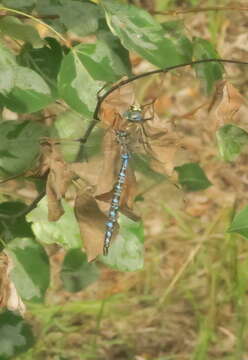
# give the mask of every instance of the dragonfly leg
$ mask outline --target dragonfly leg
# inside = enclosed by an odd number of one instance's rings
[[[142,123],[139,129],[140,133],[140,137],[142,141],[142,144],[146,152],[150,154],[154,160],[153,152],[151,144],[149,140],[153,138],[147,135],[145,128],[143,124]]]
[[[157,98],[154,99],[150,102],[143,105],[142,106],[143,113],[144,111],[143,109],[146,107],[150,106],[152,110],[152,115],[150,117],[144,118],[143,117],[143,122],[150,120],[152,120],[154,117],[155,112],[154,108],[154,104],[157,99]]]
[[[154,104],[157,99],[156,97],[155,99],[154,99],[151,101],[147,103],[142,105],[142,107],[141,105],[142,109],[145,107],[150,106],[154,106]]]

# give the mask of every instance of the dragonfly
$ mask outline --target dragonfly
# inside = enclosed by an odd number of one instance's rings
[[[126,181],[127,173],[128,168],[130,160],[132,156],[131,154],[130,141],[134,131],[139,134],[139,140],[144,140],[146,133],[144,127],[144,123],[149,120],[153,119],[153,116],[145,117],[144,112],[145,107],[153,103],[150,103],[143,106],[137,105],[131,105],[129,109],[123,113],[122,117],[117,115],[117,120],[119,123],[115,132],[116,140],[120,147],[120,160],[121,164],[117,178],[117,181],[114,187],[113,195],[110,206],[108,214],[108,220],[106,223],[106,228],[104,238],[103,253],[105,256],[109,254],[108,253],[111,242],[112,237],[117,224],[120,207],[120,201],[124,185]],[[146,148],[148,144],[146,141],[143,141],[144,148]]]
[[[127,182],[127,175],[132,163],[134,164],[135,171],[145,175],[155,183],[159,183],[169,178],[164,175],[152,169],[149,162],[153,160],[151,144],[153,139],[147,131],[147,125],[154,117],[153,102],[143,105],[134,104],[129,106],[122,114],[117,114],[115,121],[110,128],[104,129],[98,127],[93,131],[86,144],[82,144],[81,138],[52,138],[60,148],[66,161],[71,162],[79,161],[91,163],[91,159],[98,155],[102,155],[101,144],[107,132],[111,132],[115,139],[116,144],[119,148],[119,159],[115,160],[119,163],[114,166],[119,167],[112,190],[112,195],[109,208],[107,212],[107,221],[105,225],[105,232],[103,235],[103,254],[107,256],[113,236],[118,226],[118,217],[121,210],[121,197],[123,194],[123,190]],[[27,153],[28,149],[33,149],[30,146],[32,140],[29,141],[27,134],[24,134],[25,141],[21,137],[14,140],[10,140],[6,146],[10,150],[14,149],[15,156],[19,152],[21,148]],[[38,139],[38,134],[34,141],[37,143],[42,143],[43,139]],[[107,158],[105,162],[112,161]],[[101,182],[105,181],[103,175]],[[162,143],[161,149],[165,147]],[[19,148],[15,148],[18,143]],[[146,111],[148,107],[150,111]]]

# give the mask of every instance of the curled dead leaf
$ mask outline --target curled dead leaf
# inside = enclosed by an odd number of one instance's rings
[[[75,215],[79,225],[81,237],[82,237],[87,256],[89,262],[94,260],[98,255],[102,255],[103,251],[103,244],[105,228],[105,224],[107,221],[107,216],[100,210],[96,201],[94,198],[92,188],[87,186],[88,187],[82,187],[78,192],[75,202],[75,208],[74,206]]]
[[[20,297],[17,292],[16,288],[13,282],[10,277],[10,274],[13,267],[13,264],[10,257],[4,252],[2,252],[0,256],[0,307],[3,307],[8,309],[11,311],[17,311],[23,316],[26,310],[26,308]]]
[[[161,120],[156,113],[154,113],[151,120],[144,122],[144,128],[147,140],[146,139],[147,147],[148,151],[154,161],[153,167],[158,171],[167,175],[171,175],[175,165],[174,163],[175,157],[180,148],[181,143],[181,139],[173,127],[173,124],[170,122],[161,121]]]
[[[48,203],[48,217],[49,221],[57,221],[61,216],[64,212],[61,204],[61,200],[64,196],[71,182],[74,175],[69,166],[63,159],[63,157],[56,142],[50,139],[49,173],[47,180],[46,188]]]
[[[46,191],[48,202],[48,217],[49,221],[56,221],[63,215],[64,211],[61,204],[61,200],[64,196],[71,182],[74,175],[73,171],[70,169],[70,165],[65,162],[62,155],[60,151],[59,144],[58,140],[47,138],[43,138],[40,142],[41,146],[41,150],[40,154],[39,163],[37,167],[26,174],[26,176],[37,176],[41,177],[47,174]]]
[[[213,131],[217,130],[220,127],[228,123],[235,121],[235,116],[239,110],[242,105],[245,104],[245,100],[239,92],[232,84],[225,80],[222,80],[217,82],[216,86],[216,90],[214,94],[210,105],[208,111],[212,119],[212,123]]]

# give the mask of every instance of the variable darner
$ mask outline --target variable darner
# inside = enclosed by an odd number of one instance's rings
[[[151,185],[165,180],[165,176],[160,171],[154,170],[148,160],[160,160],[160,156],[156,159],[156,145],[160,154],[168,146],[163,136],[166,132],[161,126],[160,119],[153,114],[151,109],[143,110],[146,105],[140,106],[136,105],[126,106],[126,110],[116,117],[108,128],[97,127],[87,141],[87,145],[83,143],[80,138],[75,139],[78,134],[85,131],[77,129],[85,123],[72,118],[68,118],[66,114],[64,119],[57,119],[55,123],[57,129],[56,137],[50,139],[61,152],[66,163],[77,163],[72,165],[81,166],[80,171],[76,172],[75,167],[70,167],[76,175],[92,188],[92,198],[98,211],[100,221],[96,225],[103,237],[99,236],[99,248],[107,255],[114,234],[118,228],[118,217],[120,211],[136,222],[140,218],[132,210],[132,203],[137,195],[135,177],[130,162],[134,163],[135,171],[145,175],[146,179],[141,185],[145,190]],[[6,123],[6,143],[2,143],[0,147],[7,156],[1,160],[9,166],[9,170],[11,174],[11,166],[16,170],[16,164],[12,165],[9,154],[13,154],[12,158],[22,164],[17,173],[23,173],[35,164],[39,156],[39,144],[42,138],[46,138],[46,131],[39,127],[35,138],[33,129],[34,123],[26,120],[15,124],[11,122]],[[78,154],[82,146],[84,151],[82,157],[78,160]],[[56,179],[59,183],[61,174],[57,173]],[[108,144],[105,139],[112,139]],[[43,141],[44,145],[50,141]],[[84,241],[86,235],[82,234]],[[18,132],[12,132],[18,128]]]
[[[132,105],[123,115],[119,120],[126,122],[125,130],[115,130],[116,140],[120,147],[120,154],[121,162],[120,169],[118,175],[117,181],[114,187],[114,191],[108,215],[108,220],[106,224],[106,228],[104,237],[103,254],[107,256],[110,245],[114,230],[118,220],[118,215],[120,207],[120,201],[127,174],[127,170],[129,165],[129,161],[131,157],[131,152],[129,148],[129,140],[132,130],[134,130],[132,125],[142,128],[142,124],[146,121],[152,119],[152,117],[145,118],[143,114],[143,107],[136,105]]]

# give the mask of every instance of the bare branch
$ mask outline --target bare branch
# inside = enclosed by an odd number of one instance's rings
[[[248,9],[248,7],[237,6],[233,5],[234,6],[219,6],[203,7],[199,7],[183,9],[176,9],[165,11],[149,11],[154,15],[170,15],[175,16],[183,14],[192,13],[204,12],[213,11],[247,11]]]
[[[226,63],[244,65],[248,65],[248,62],[244,62],[239,60],[225,59],[217,59],[211,58],[213,59],[206,59],[198,60],[182,64],[172,66],[161,69],[154,70],[134,76],[126,80],[124,80],[115,85],[106,92],[106,93],[99,97],[96,106],[93,116],[93,120],[90,123],[83,137],[78,140],[83,144],[86,143],[92,131],[98,122],[100,121],[99,116],[100,109],[103,102],[112,92],[121,87],[127,84],[142,78],[153,75],[161,73],[166,73],[172,70],[204,63],[213,62]]]

